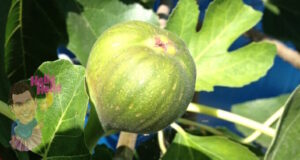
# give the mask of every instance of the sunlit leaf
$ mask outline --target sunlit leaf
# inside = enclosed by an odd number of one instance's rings
[[[177,6],[173,12],[167,24],[167,29],[175,33],[185,41],[193,57],[197,67],[196,91],[212,91],[214,86],[241,87],[254,81],[265,75],[268,70],[273,64],[273,60],[277,49],[271,44],[264,42],[250,44],[234,51],[228,52],[229,48],[234,41],[245,32],[255,25],[260,19],[262,15],[259,11],[256,11],[242,2],[242,0],[215,0],[208,7],[202,27],[200,31],[195,33],[199,12],[195,0],[180,0]]]
[[[54,94],[52,103],[46,108],[41,108],[41,104],[44,102],[45,98],[38,96],[38,101],[39,107],[37,111],[37,118],[42,131],[42,143],[34,151],[39,154],[45,159],[89,159],[90,155],[84,141],[83,129],[86,112],[88,104],[88,97],[85,86],[85,69],[81,66],[76,66],[67,61],[59,60],[60,61],[48,62],[43,63],[37,70],[37,75],[42,76],[45,74],[55,76],[55,84],[61,86],[60,92]]]

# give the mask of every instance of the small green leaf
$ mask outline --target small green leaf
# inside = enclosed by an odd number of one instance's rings
[[[31,76],[39,65],[41,65],[44,61],[57,59],[56,49],[63,40],[64,34],[64,22],[60,15],[55,2],[51,0],[40,1],[32,0],[12,0],[12,3],[9,12],[6,25],[5,40],[4,49],[5,47],[5,53],[4,57],[6,74],[11,82],[13,83]]]
[[[45,108],[41,107],[45,98],[38,96],[38,100],[37,118],[42,130],[42,142],[39,147],[35,148],[34,152],[40,154],[45,159],[90,159],[90,154],[85,144],[83,130],[84,123],[88,102],[88,97],[85,86],[85,69],[81,66],[76,66],[67,61],[59,60],[60,61],[49,62],[45,62],[38,68],[37,75],[41,76],[44,74],[55,76],[55,85],[61,85],[60,93],[53,93],[53,103]]]
[[[75,54],[81,63],[85,66],[87,62],[90,51],[96,39],[100,36],[102,32],[110,27],[115,24],[126,21],[131,20],[137,20],[146,21],[151,23],[158,24],[158,18],[152,11],[144,9],[141,5],[138,4],[126,5],[121,2],[117,0],[92,0],[88,1],[80,0],[70,0],[68,1],[60,2],[62,7],[66,8],[65,10],[72,8],[73,12],[67,12],[67,31],[69,35],[69,42],[67,47]]]
[[[255,121],[263,123],[271,116],[281,107],[283,106],[288,97],[288,95],[283,95],[276,97],[272,98],[260,99],[234,105],[232,108],[232,112],[245,117],[255,120]],[[272,140],[273,139],[268,136],[264,135],[260,135],[256,141],[257,142],[265,147],[269,146]],[[245,136],[248,136],[254,132],[254,131],[245,127],[238,125],[236,125],[237,129],[242,132]],[[272,127],[276,127],[277,122],[270,126]]]
[[[216,0],[211,3],[207,9],[205,18],[201,30],[195,34],[196,23],[198,20],[197,4],[192,0],[181,0],[176,8],[173,12],[166,28],[175,33],[185,41],[193,57],[196,64],[197,70],[196,91],[212,91],[214,86],[242,87],[243,86],[257,80],[266,74],[267,70],[273,65],[273,61],[276,51],[275,46],[269,43],[264,42],[258,43],[252,43],[244,47],[228,53],[228,49],[233,42],[240,36],[256,24],[260,19],[262,14],[248,6],[243,4],[242,0]],[[188,34],[185,32],[191,32]]]
[[[187,133],[183,135],[177,134],[171,145],[168,149],[166,154],[163,158],[163,160],[182,160],[186,159],[191,160],[199,160],[197,159],[206,160],[259,160],[256,156],[245,147],[228,139],[224,137],[216,136],[204,136],[206,137],[195,136]]]
[[[268,151],[265,157],[266,160],[281,160],[285,159],[292,160],[298,160],[300,156],[299,147],[300,141],[299,137],[300,127],[299,122],[300,124],[300,85],[291,95],[288,99],[286,103],[285,110],[280,120],[276,136],[268,150]]]

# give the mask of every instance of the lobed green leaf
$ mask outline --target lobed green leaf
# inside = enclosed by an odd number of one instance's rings
[[[265,75],[269,68],[273,65],[273,61],[276,51],[275,46],[269,43],[264,42],[256,43],[252,43],[246,46],[231,52],[227,52],[229,48],[236,39],[256,24],[260,19],[262,15],[261,12],[253,10],[252,8],[246,5],[240,0],[216,0],[211,3],[207,9],[206,14],[201,30],[196,33],[196,24],[197,26],[199,12],[195,0],[180,0],[167,23],[167,29],[175,33],[185,41],[193,57],[196,64],[197,70],[196,91],[213,91],[213,87],[216,86],[241,87],[254,81]]]

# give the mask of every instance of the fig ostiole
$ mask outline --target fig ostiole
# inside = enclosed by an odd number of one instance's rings
[[[136,133],[151,133],[163,129],[180,117],[185,112],[188,105],[192,99],[194,92],[196,73],[195,64],[184,42],[174,34],[151,24],[145,22],[135,21],[128,21],[113,26],[105,31],[98,39],[95,43],[89,56],[86,71],[86,80],[91,100],[94,104],[99,118],[105,130],[114,130],[131,132]]]

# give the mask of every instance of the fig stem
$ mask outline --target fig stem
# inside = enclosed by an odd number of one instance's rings
[[[216,135],[224,135],[223,133],[212,127],[201,124],[187,119],[181,118],[180,117],[177,121],[177,122],[182,124],[187,125],[198,127],[198,128],[203,129],[207,131]]]
[[[121,146],[126,146],[131,149],[134,150],[135,148],[135,143],[137,138],[137,134],[135,133],[123,132],[123,130],[120,134],[117,146],[118,149]]]
[[[181,126],[174,122],[174,124],[173,122],[170,126],[174,129],[180,134],[185,137],[186,136],[186,132]]]
[[[160,149],[162,153],[163,156],[166,152],[167,150],[167,149],[164,142],[164,135],[163,130],[159,131],[158,132],[158,142]]]
[[[264,123],[265,126],[269,126],[271,125],[278,120],[281,116],[284,110],[284,107],[282,107],[276,111],[272,116],[267,119]],[[257,130],[257,131],[254,132],[250,135],[242,140],[243,143],[250,143],[257,139],[262,133],[261,132]]]
[[[114,155],[114,160],[124,159],[127,160],[132,160],[132,159],[134,155],[135,146],[137,137],[137,135],[136,133],[132,133],[121,131],[123,132],[120,132],[119,138],[117,146],[117,150],[115,156]]]
[[[238,124],[246,127],[252,129],[257,130],[271,137],[275,137],[276,132],[275,129],[269,127],[262,124],[258,122],[239,115],[226,111],[219,109],[214,108],[203,105],[192,103],[190,103],[188,107],[187,111],[191,112],[204,114],[215,117],[221,119]]]

